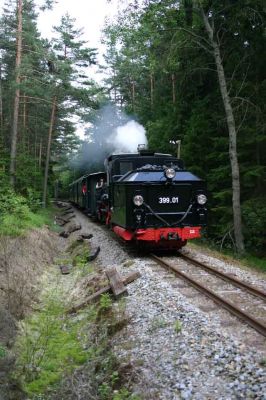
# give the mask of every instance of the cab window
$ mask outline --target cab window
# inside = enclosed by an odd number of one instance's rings
[[[132,170],[133,170],[133,163],[131,162],[125,161],[121,161],[120,164],[120,174],[123,175]]]

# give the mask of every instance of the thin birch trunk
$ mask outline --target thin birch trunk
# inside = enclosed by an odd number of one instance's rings
[[[39,160],[38,164],[39,166],[39,170],[41,170],[42,155],[42,138],[40,139],[39,152]]]
[[[0,127],[2,139],[4,139],[3,136],[3,107],[2,90],[2,67],[0,63]]]
[[[174,105],[176,102],[176,79],[175,74],[172,74],[172,101]]]
[[[240,178],[237,151],[237,135],[235,121],[230,98],[228,91],[219,45],[214,38],[214,31],[210,24],[207,16],[202,8],[200,8],[201,13],[211,46],[212,46],[216,65],[220,90],[224,106],[229,135],[229,153],[231,166],[232,180],[232,201],[234,225],[234,233],[236,244],[237,252],[241,254],[245,251],[242,229],[240,197]]]
[[[16,163],[17,148],[18,128],[19,102],[20,94],[20,89],[19,87],[21,78],[20,75],[21,58],[22,48],[22,0],[18,0],[17,12],[18,16],[17,18],[18,22],[17,29],[16,52],[16,88],[14,102],[13,118],[13,122],[11,136],[11,142],[10,165],[10,183],[13,188],[15,185]]]
[[[47,196],[48,177],[49,169],[50,156],[51,146],[53,127],[54,127],[55,115],[56,108],[57,98],[55,95],[53,99],[52,108],[50,122],[48,136],[47,151],[45,167],[44,183],[43,190],[43,208],[46,208]]]
[[[151,103],[151,107],[153,107],[154,101],[154,81],[153,74],[151,74],[150,77],[150,93],[151,99],[150,97]]]
[[[133,110],[135,113],[135,83],[133,80],[132,85],[132,102]]]

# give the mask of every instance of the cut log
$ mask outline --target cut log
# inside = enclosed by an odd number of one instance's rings
[[[91,249],[91,254],[87,257],[87,261],[89,262],[95,260],[98,255],[100,251],[100,246],[98,246],[95,250]]]
[[[67,223],[61,220],[57,219],[55,221],[56,224],[62,227],[63,226]]]
[[[65,274],[69,274],[72,268],[72,265],[60,265],[60,269],[62,274],[65,275]]]
[[[93,234],[81,234],[81,237],[84,239],[91,239],[93,236]]]
[[[84,308],[91,303],[98,301],[102,294],[107,293],[112,291],[111,286],[112,285],[108,285],[99,290],[92,295],[88,297],[85,301],[67,311],[68,314],[76,313],[79,310]],[[141,276],[139,272],[134,272],[130,274],[125,278],[123,278],[123,284],[125,285],[129,284],[137,279]]]
[[[116,298],[128,293],[127,290],[126,286],[124,284],[121,276],[118,272],[116,268],[110,268],[110,269],[106,271],[106,273],[108,280],[109,280],[112,291],[115,297]]]
[[[58,225],[63,226],[69,221],[64,218],[59,216],[55,216],[55,220]]]
[[[75,211],[71,208],[72,209],[69,209],[63,212],[62,215],[66,215],[71,214]]]
[[[67,221],[68,221],[76,216],[75,214],[70,214],[66,216]]]
[[[92,238],[94,236],[91,234],[82,234],[78,236],[77,239],[78,242],[83,242],[84,240],[88,240]]]
[[[65,208],[70,207],[69,204],[66,203],[61,201],[57,201],[56,204],[58,208]]]
[[[65,230],[58,235],[65,238],[66,238],[73,232],[81,229],[81,225],[79,224],[73,223],[69,225],[66,230]]]

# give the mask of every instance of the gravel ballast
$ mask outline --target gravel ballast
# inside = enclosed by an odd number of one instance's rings
[[[221,310],[210,301],[164,270],[146,257],[139,257],[126,250],[107,229],[92,223],[83,215],[77,211],[77,221],[81,222],[84,232],[93,233],[92,244],[101,246],[101,251],[97,259],[102,268],[116,266],[123,276],[137,269],[141,274],[140,278],[128,286],[128,296],[124,299],[129,320],[128,326],[114,336],[113,343],[114,351],[122,364],[132,363],[134,372],[133,392],[139,394],[142,399],[161,400],[188,399],[225,399],[266,399],[265,339],[251,329]],[[198,250],[188,248],[184,251],[200,254],[202,261],[216,261],[218,266],[229,270],[241,279],[249,280],[262,288],[266,284],[255,274],[234,266]]]

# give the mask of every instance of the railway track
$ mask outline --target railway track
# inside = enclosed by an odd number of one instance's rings
[[[261,334],[266,337],[265,311],[266,305],[266,292],[263,291],[236,278],[217,270],[210,266],[204,264],[186,255],[180,254],[180,257],[175,258],[175,265],[172,258],[170,262],[165,259],[152,254],[151,258],[163,267],[172,271],[199,291],[201,292],[235,316],[239,318]],[[233,297],[240,294],[240,299],[237,300],[238,303],[244,304],[244,308],[239,306],[221,294],[221,280],[234,287],[235,290],[230,291]],[[189,268],[190,272],[185,272],[181,270],[185,268],[177,264],[177,262],[180,258],[189,264]],[[244,310],[245,304],[244,297],[248,297],[248,308],[251,308],[251,303],[254,304],[254,309],[252,305],[252,312]],[[264,312],[264,318],[255,316],[257,314],[258,300],[262,308],[261,308],[260,312]],[[217,279],[219,280],[218,284],[219,288],[214,290],[213,287],[217,287]],[[227,295],[226,297],[230,297],[229,292],[225,291]],[[192,264],[195,268],[191,270],[191,266]],[[205,282],[202,284],[202,277]],[[209,274],[211,274],[212,278],[209,278]],[[209,281],[208,287],[206,281]],[[202,271],[204,271],[204,275],[202,275]]]

